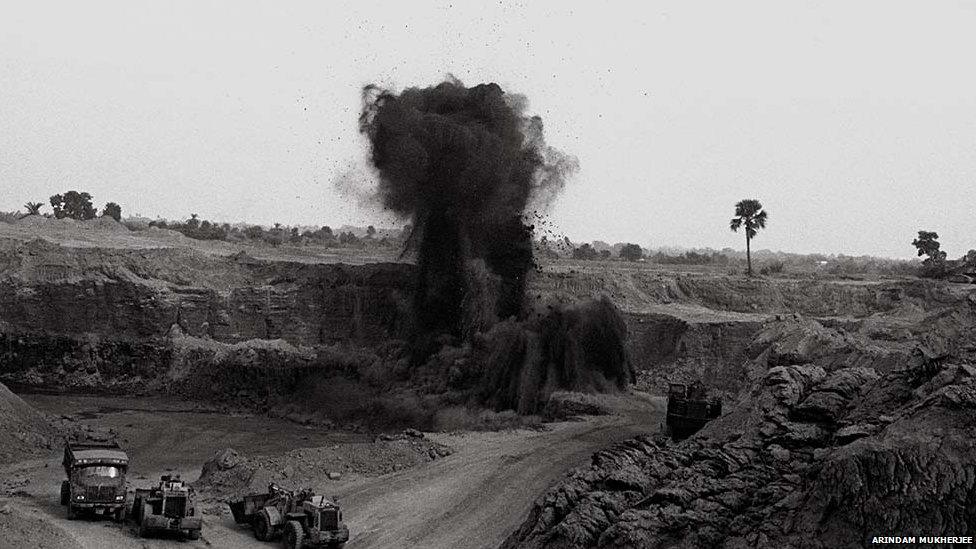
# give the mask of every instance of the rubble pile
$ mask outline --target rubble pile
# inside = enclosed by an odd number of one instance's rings
[[[449,447],[428,440],[418,431],[411,429],[396,435],[380,435],[374,442],[345,443],[322,447],[296,449],[282,455],[246,457],[231,448],[219,451],[203,465],[200,479],[194,483],[195,487],[209,497],[220,499],[232,499],[250,493],[265,491],[271,482],[288,489],[311,487],[320,491],[327,482],[354,477],[372,477],[394,472],[451,455],[453,451]]]

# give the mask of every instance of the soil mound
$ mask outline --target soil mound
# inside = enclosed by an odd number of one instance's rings
[[[87,225],[94,229],[112,232],[130,232],[127,228],[113,218],[106,216],[103,216],[83,222]]]
[[[581,416],[609,415],[613,413],[610,407],[597,396],[592,394],[566,391],[556,391],[550,396],[544,409],[543,414],[545,418],[556,421],[579,418]]]
[[[69,218],[51,218],[38,215],[30,215],[17,220],[16,224],[21,227],[44,229],[59,231],[80,231],[93,230],[113,232],[129,232],[127,228],[113,218],[109,217],[103,216],[81,221]]]
[[[57,438],[57,433],[53,427],[41,413],[35,410],[0,382],[0,463],[11,463],[49,451],[54,445]]]
[[[310,487],[317,493],[326,493],[328,482],[351,476],[379,476],[450,455],[451,449],[423,438],[423,434],[412,429],[398,435],[385,435],[373,442],[345,443],[324,447],[296,449],[283,455],[247,457],[230,448],[219,451],[203,465],[200,479],[193,484],[197,489],[215,499],[231,500],[249,493],[265,492],[271,482],[288,489],[298,489]]]
[[[14,505],[0,500],[0,549],[30,547],[36,549],[83,549],[82,545],[64,530],[47,519],[41,517],[34,513],[29,513]]]
[[[506,548],[614,547],[619,548],[710,547],[861,547],[869,544],[872,536],[907,531],[938,535],[972,535],[976,519],[976,359],[971,343],[976,332],[976,317],[965,300],[915,324],[883,333],[892,339],[887,346],[863,333],[851,333],[839,325],[829,328],[811,320],[794,320],[772,323],[752,341],[753,358],[745,368],[751,381],[730,413],[716,420],[691,439],[677,444],[658,436],[642,436],[594,455],[590,466],[576,471],[538,500],[524,523],[502,546]]]
[[[31,215],[20,218],[16,221],[16,225],[26,227],[40,227],[47,226],[51,220],[45,217],[37,215]]]

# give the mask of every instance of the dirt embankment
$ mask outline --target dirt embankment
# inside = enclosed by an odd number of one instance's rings
[[[681,273],[622,266],[611,266],[605,270],[587,269],[570,269],[554,264],[544,268],[534,276],[531,286],[532,298],[555,293],[581,297],[594,297],[606,294],[626,313],[651,313],[671,311],[674,315],[687,320],[749,320],[751,314],[797,314],[816,317],[842,316],[865,317],[876,313],[896,310],[910,300],[914,306],[929,309],[937,306],[945,294],[929,281],[914,279],[883,279],[868,281],[816,278],[754,277],[750,278],[713,273]],[[696,316],[710,311],[710,315]]]
[[[27,457],[39,455],[55,447],[58,441],[56,430],[47,417],[35,410],[0,382],[0,463],[13,463]]]
[[[83,549],[83,545],[62,529],[51,524],[48,518],[11,505],[9,503],[0,501],[0,549],[16,549],[26,547],[38,549]]]
[[[590,466],[579,469],[538,499],[520,528],[503,544],[504,548],[613,547],[617,548],[694,547],[862,547],[874,536],[900,532],[940,536],[973,535],[976,518],[976,354],[976,299],[956,292],[913,316],[875,317],[858,321],[824,321],[792,317],[767,323],[746,348],[749,358],[741,367],[747,384],[731,411],[686,442],[676,444],[654,436],[642,436],[594,455]]]

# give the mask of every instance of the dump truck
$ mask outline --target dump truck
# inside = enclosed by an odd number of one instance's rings
[[[62,482],[60,493],[60,504],[66,507],[68,519],[74,519],[82,513],[109,516],[120,522],[125,518],[126,498],[126,485],[125,480],[129,459],[127,455],[116,442],[76,441],[66,441],[64,450],[63,467],[68,480]]]
[[[720,398],[710,396],[704,386],[700,383],[695,383],[689,386],[681,383],[670,383],[668,393],[665,432],[675,440],[682,440],[694,434],[710,421],[720,416],[722,412],[722,402]]]
[[[168,533],[187,539],[195,540],[200,538],[202,526],[202,517],[196,512],[193,488],[182,481],[179,475],[162,475],[158,486],[147,489],[136,489],[131,515],[138,527],[140,538],[155,534]]]
[[[235,522],[239,524],[249,524],[253,529],[254,536],[261,541],[267,541],[283,536],[285,547],[289,549],[300,549],[306,547],[337,549],[342,547],[349,538],[348,528],[343,522],[342,511],[337,500],[314,494],[311,490],[289,491],[271,483],[267,493],[249,495],[240,500],[229,503]]]

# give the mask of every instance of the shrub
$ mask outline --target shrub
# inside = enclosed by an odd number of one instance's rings
[[[0,222],[4,222],[10,224],[17,222],[17,221],[24,216],[18,212],[0,212]]]
[[[760,274],[765,275],[780,273],[784,271],[785,266],[784,262],[780,261],[773,261],[763,265],[760,269]]]
[[[638,244],[628,243],[623,246],[618,254],[620,258],[630,261],[636,261],[642,258],[644,254],[642,249]]]
[[[121,220],[121,215],[122,211],[120,205],[116,203],[112,202],[108,202],[105,206],[103,210],[101,215],[110,217],[119,223]]]
[[[589,243],[585,243],[573,250],[572,255],[573,259],[584,260],[593,260],[599,258],[599,254]]]

